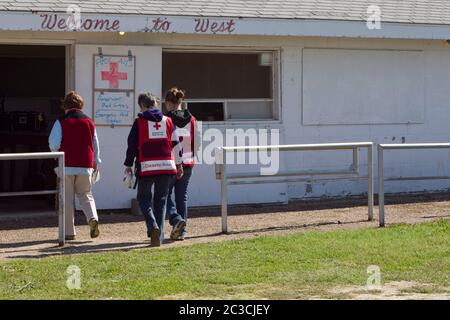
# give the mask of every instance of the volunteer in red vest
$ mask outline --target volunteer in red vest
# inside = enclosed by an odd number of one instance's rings
[[[175,87],[166,92],[165,98],[165,104],[167,111],[167,116],[170,117],[177,128],[180,143],[183,149],[183,176],[179,179],[173,179],[169,187],[169,193],[167,203],[167,214],[169,217],[169,222],[173,228],[170,236],[172,240],[184,240],[187,233],[186,229],[186,225],[188,217],[188,187],[195,163],[195,154],[198,150],[199,142],[201,137],[197,128],[195,117],[191,114],[187,108],[183,108],[184,104],[185,92]],[[172,193],[174,193],[175,201],[172,198]]]
[[[95,238],[99,236],[98,220],[98,216],[95,203],[92,192],[93,178],[93,174],[98,168],[98,164],[101,163],[98,140],[95,126],[92,120],[86,115],[82,111],[84,104],[83,99],[78,93],[71,91],[65,97],[63,101],[63,107],[65,114],[61,119],[56,121],[49,136],[49,146],[51,151],[63,151],[65,154],[65,228],[66,240],[75,240],[76,233],[74,223],[74,202],[76,194],[90,228],[90,237]]]
[[[170,118],[163,116],[162,112],[157,108],[158,99],[149,93],[143,93],[138,96],[138,101],[141,111],[135,121],[128,137],[128,147],[124,164],[126,173],[132,173],[133,161],[135,163],[138,181],[137,199],[146,221],[148,236],[151,240],[151,246],[160,246],[164,239],[164,222],[170,181],[176,177],[181,178],[183,174],[182,159],[182,152],[175,126]],[[154,192],[152,196],[152,186],[154,186]]]

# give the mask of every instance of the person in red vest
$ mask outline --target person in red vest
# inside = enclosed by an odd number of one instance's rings
[[[183,177],[179,179],[172,179],[169,189],[169,193],[167,203],[167,214],[169,217],[169,223],[173,228],[170,236],[172,240],[184,240],[187,233],[186,226],[188,215],[188,187],[195,163],[195,155],[200,144],[201,135],[199,131],[195,117],[190,112],[187,108],[183,108],[183,103],[185,96],[185,92],[173,86],[165,95],[165,104],[167,111],[167,116],[171,118],[177,128],[180,143],[183,149]],[[175,201],[172,198],[172,193],[174,193]]]
[[[90,228],[90,237],[95,238],[99,236],[98,217],[95,203],[92,192],[93,178],[93,174],[98,168],[98,164],[101,163],[98,140],[95,126],[92,120],[86,115],[82,111],[84,104],[83,98],[76,91],[71,91],[65,97],[62,103],[65,111],[65,115],[55,122],[49,137],[49,146],[51,151],[63,151],[65,155],[65,226],[66,240],[75,240],[74,211],[74,201],[75,195],[77,196]]]
[[[141,110],[133,125],[128,137],[128,145],[125,162],[125,173],[132,174],[133,161],[135,164],[138,186],[137,199],[142,212],[145,218],[147,229],[147,235],[151,240],[151,246],[160,246],[164,239],[164,224],[169,184],[174,177],[181,178],[183,174],[182,159],[182,152],[175,126],[170,118],[164,116],[157,107],[158,99],[149,93],[141,93],[138,98],[138,104]],[[152,186],[154,186],[154,194],[152,194]]]

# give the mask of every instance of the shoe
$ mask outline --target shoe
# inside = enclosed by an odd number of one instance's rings
[[[151,243],[150,246],[153,247],[158,247],[161,245],[160,236],[160,229],[158,228],[153,228],[150,234]]]
[[[100,232],[98,226],[98,221],[93,218],[89,221],[90,231],[90,236],[91,238],[95,238],[99,236]]]
[[[183,232],[181,234],[176,240],[180,241],[184,241],[185,239],[186,234],[187,233]]]
[[[173,228],[170,235],[170,239],[174,240],[178,240],[181,236],[186,225],[186,221],[184,220],[180,220]]]
[[[75,235],[67,235],[69,236],[65,236],[65,240],[68,241],[72,241],[76,239]]]

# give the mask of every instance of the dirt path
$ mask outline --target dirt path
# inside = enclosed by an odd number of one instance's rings
[[[378,228],[377,214],[379,209],[375,207],[374,213],[375,221],[367,222],[367,209],[363,200],[347,201],[297,203],[286,205],[262,205],[231,208],[228,222],[230,234],[222,234],[220,213],[217,209],[204,209],[192,211],[188,226],[188,238],[181,242],[172,242],[168,240],[160,249],[191,244],[245,238],[262,235],[285,234],[315,229],[322,230],[364,228]],[[77,240],[69,243],[63,248],[57,247],[57,216],[13,219],[0,218],[0,263],[11,259],[24,258],[39,258],[52,255],[121,250],[149,247],[143,217],[120,213],[100,215],[101,235],[98,239],[93,240],[88,237],[88,228],[81,214],[77,214]],[[386,225],[394,223],[415,223],[426,222],[442,218],[450,219],[450,199],[445,198],[423,199],[415,197],[416,203],[403,203],[386,206]],[[169,236],[170,229],[166,223],[166,240]]]

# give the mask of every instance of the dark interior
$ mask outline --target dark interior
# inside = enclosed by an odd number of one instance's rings
[[[162,66],[163,92],[165,92],[173,86],[186,90],[186,97],[189,99],[239,99],[262,98],[272,98],[271,86],[272,70],[270,66],[261,66],[259,63],[259,53],[201,53],[179,52],[164,52],[162,58]]]
[[[0,83],[0,153],[37,152],[48,152],[48,136],[55,120],[63,114],[60,103],[65,93],[65,46],[15,45],[0,45],[0,68],[1,72]],[[56,177],[54,172],[55,160],[22,160],[20,161],[0,161],[0,192],[7,192],[47,190],[56,188]],[[37,196],[37,198],[46,199],[54,203],[54,196]],[[0,198],[0,202],[4,204],[7,198]],[[24,199],[21,197],[13,199]]]
[[[188,108],[198,120],[207,121],[224,121],[224,103],[219,101],[208,101],[208,99],[233,99],[272,98],[272,67],[260,64],[260,53],[231,53],[191,52],[163,52],[162,64],[163,93],[175,86],[186,91],[186,99],[201,99],[207,101],[188,102]]]

